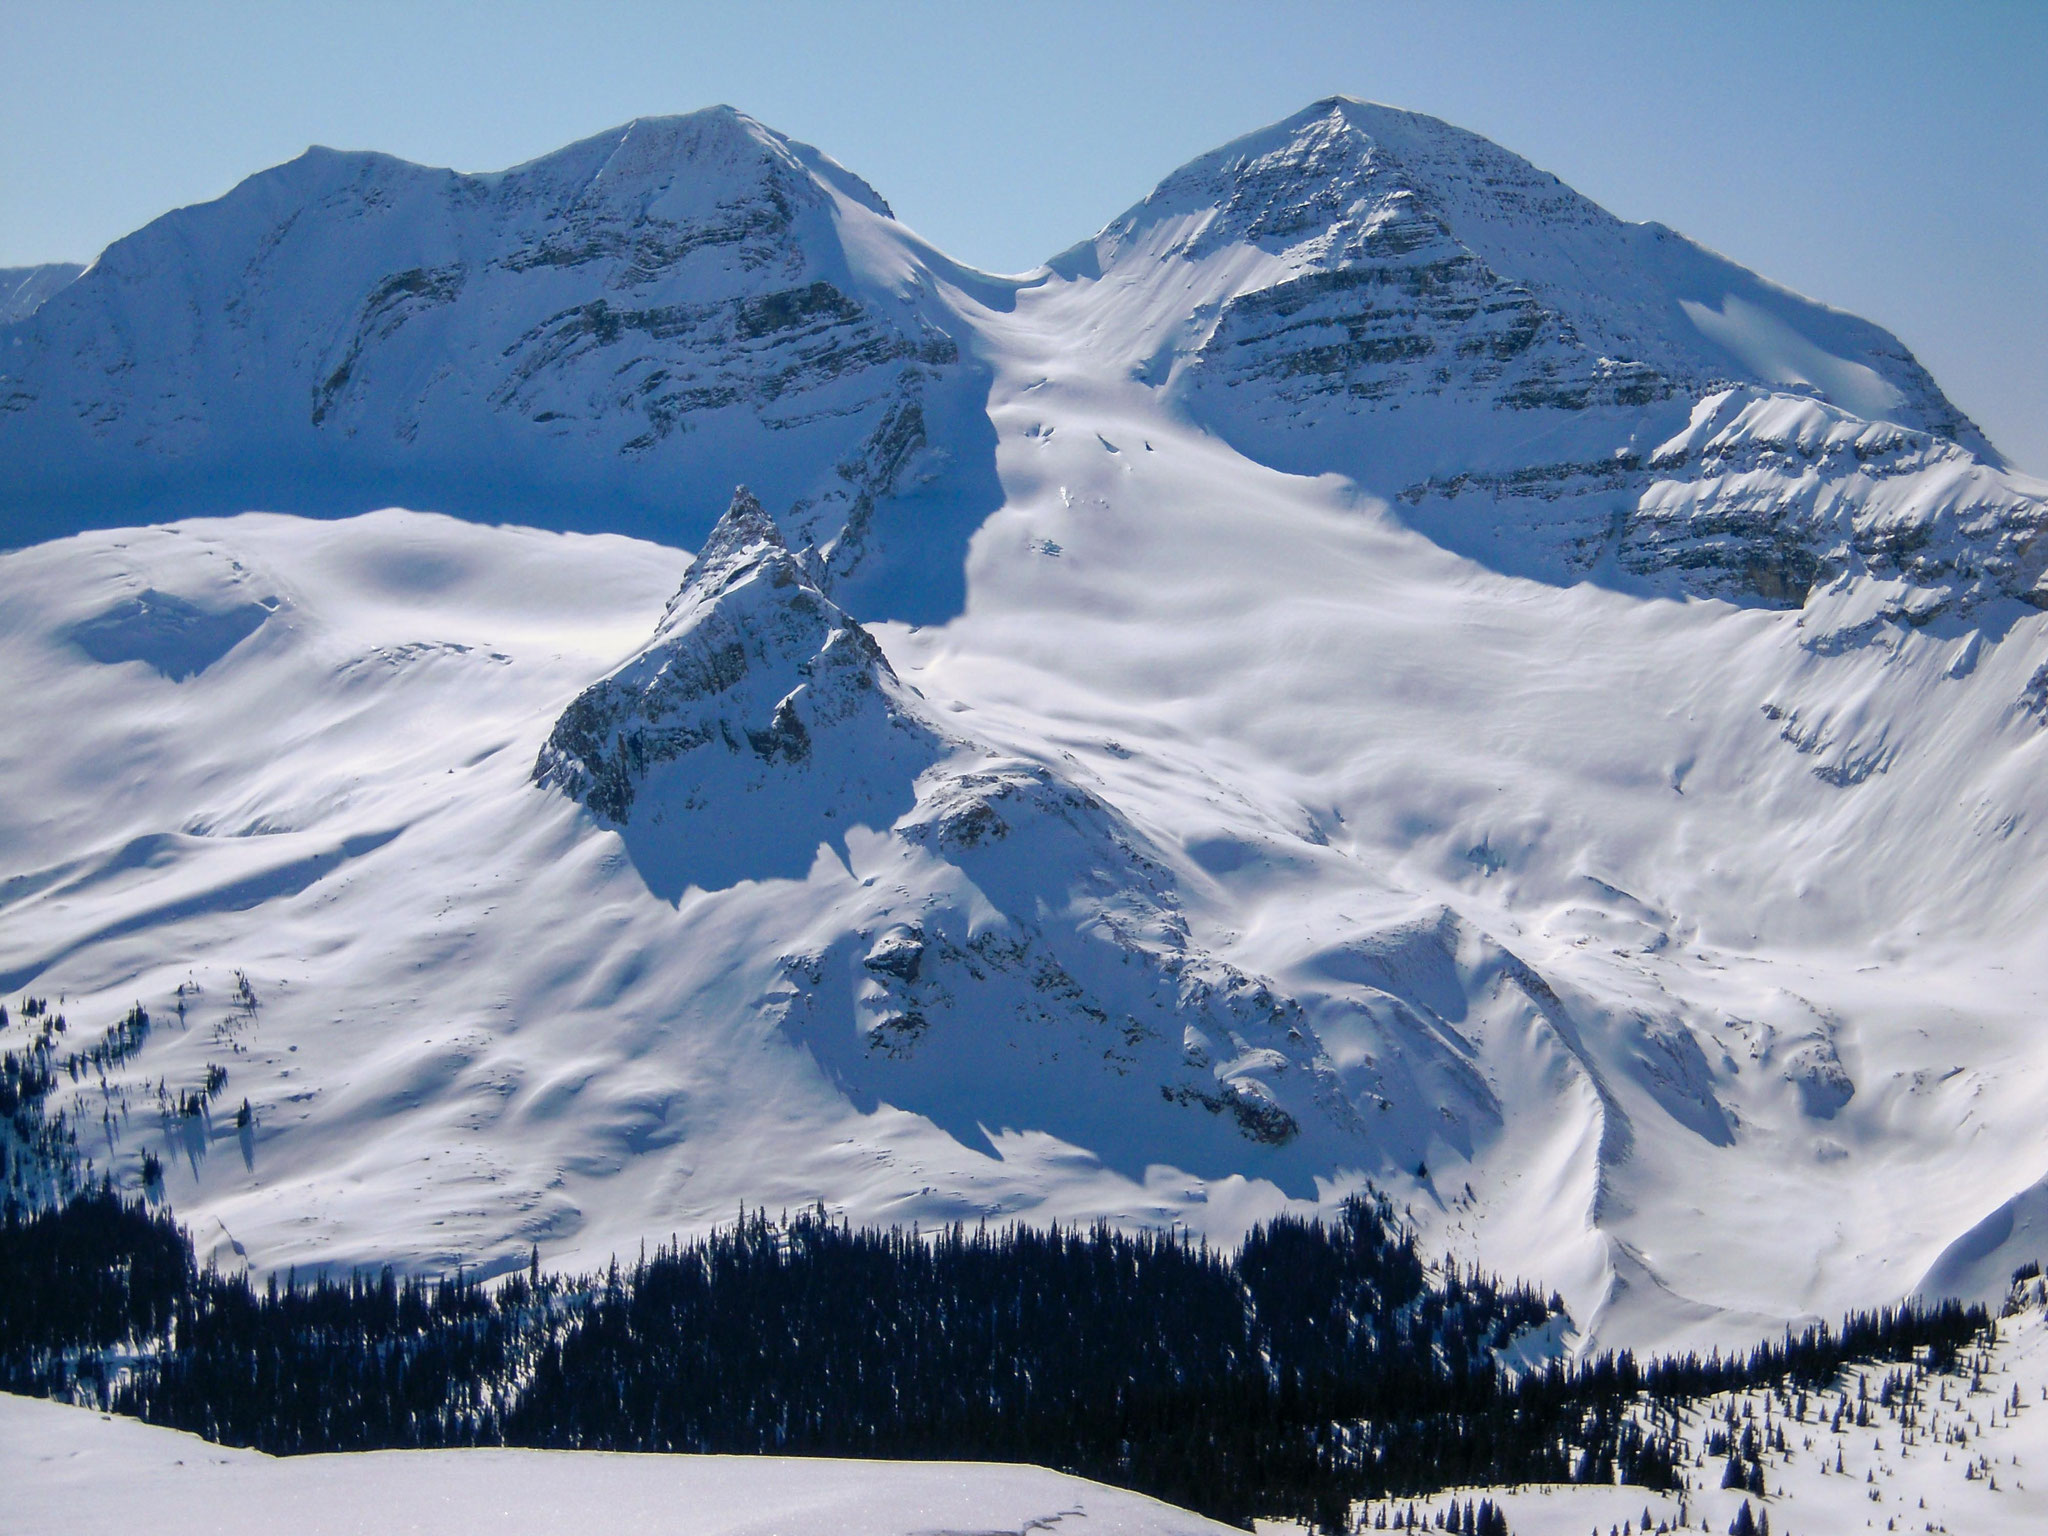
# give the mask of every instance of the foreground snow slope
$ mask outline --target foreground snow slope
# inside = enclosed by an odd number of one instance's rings
[[[263,1528],[307,1536],[400,1536],[404,1533],[584,1532],[598,1510],[606,1531],[682,1533],[691,1536],[975,1536],[1051,1528],[1100,1536],[1219,1536],[1230,1528],[1148,1498],[1034,1467],[987,1464],[473,1450],[320,1455],[280,1459],[52,1402],[0,1394],[0,1477],[7,1489],[7,1529],[16,1536],[58,1536],[81,1529],[147,1528],[167,1536],[216,1531],[226,1522],[255,1518]]]
[[[1027,280],[982,279],[927,251],[841,170],[730,112],[668,121],[470,182],[370,157],[294,205],[305,161],[134,239],[369,221],[408,263],[433,240],[500,239],[431,324],[490,327],[516,307],[654,284],[711,329],[591,333],[530,376],[603,406],[548,450],[431,411],[395,439],[369,361],[334,396],[402,481],[506,452],[547,485],[572,472],[670,499],[647,515],[698,551],[390,510],[335,522],[256,514],[79,533],[0,556],[0,992],[50,994],[87,1040],[141,999],[159,1027],[136,1059],[61,1085],[83,1151],[130,1183],[151,1151],[205,1251],[252,1267],[585,1264],[749,1206],[825,1202],[858,1220],[1095,1219],[1192,1226],[1217,1238],[1376,1180],[1410,1205],[1434,1245],[1562,1289],[1585,1337],[1620,1344],[1731,1337],[1924,1289],[1990,1297],[2043,1245],[2044,753],[2048,753],[2047,487],[2009,473],[1885,334],[1607,216],[1495,146],[1411,115],[1335,101],[1195,164],[1095,240]],[[45,368],[0,444],[49,468],[56,394],[103,388],[51,349],[165,295],[118,262],[93,269],[10,332]],[[622,450],[646,411],[592,381],[645,366],[783,381],[697,401],[643,460]],[[95,474],[179,477],[162,440],[65,425]],[[176,367],[314,365],[208,319]],[[942,329],[959,352],[855,368],[841,333],[884,321],[898,340]],[[1784,379],[1687,306],[1756,320],[1804,372]],[[746,315],[795,316],[815,280],[860,300],[844,317],[748,337]],[[291,434],[249,461],[368,494]],[[417,316],[362,344],[398,377]],[[620,241],[650,229],[681,242],[651,267]],[[179,1112],[213,1066],[229,1081],[200,1112]],[[86,521],[141,515],[110,489]]]

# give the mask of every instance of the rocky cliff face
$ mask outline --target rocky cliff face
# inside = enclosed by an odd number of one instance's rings
[[[756,497],[742,487],[707,539],[647,647],[574,700],[557,723],[535,767],[535,782],[562,789],[614,824],[627,825],[642,801],[652,800],[651,816],[729,816],[737,799],[766,791],[777,799],[806,800],[822,819],[857,815],[940,750],[873,638],[820,590],[816,557],[791,551]]]
[[[1623,447],[1604,459],[1430,478],[1403,488],[1395,498],[1417,521],[1455,543],[1465,522],[1503,517],[1548,537],[1560,576],[1620,572],[1665,592],[1800,609],[1817,589],[1860,575],[1899,584],[1894,610],[1917,625],[1945,612],[1963,616],[2002,596],[2047,608],[2048,500],[2023,488],[1949,440],[1886,422],[1872,423],[1813,399],[1740,386],[1715,390],[1695,401],[1684,427],[1646,453]]]

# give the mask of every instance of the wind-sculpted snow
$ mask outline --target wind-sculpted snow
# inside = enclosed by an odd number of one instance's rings
[[[1622,224],[1503,150],[1426,118],[1337,101],[1203,158],[1089,244],[1027,279],[990,279],[945,262],[844,170],[729,111],[643,123],[492,177],[319,152],[142,231],[5,333],[0,453],[46,478],[9,530],[139,521],[146,484],[237,514],[262,486],[296,487],[331,513],[396,484],[482,520],[389,510],[337,521],[257,514],[76,534],[0,556],[0,980],[103,1032],[140,1000],[158,1025],[132,1057],[53,1089],[83,1155],[132,1185],[148,1151],[206,1253],[257,1267],[578,1265],[754,1207],[825,1203],[856,1220],[1180,1223],[1217,1240],[1375,1181],[1412,1209],[1432,1248],[1557,1287],[1585,1341],[1724,1340],[2018,1263],[2048,1155],[2040,1104],[2048,669],[2043,485],[2008,471],[1884,332],[1767,285],[1664,230]],[[489,523],[658,528],[667,544]],[[93,500],[39,500],[63,476]]]
[[[84,652],[100,662],[144,661],[172,680],[180,680],[206,670],[269,619],[276,603],[249,602],[211,612],[172,594],[147,589],[74,627],[69,637]]]

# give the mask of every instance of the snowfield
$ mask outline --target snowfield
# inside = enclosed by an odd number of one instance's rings
[[[149,1152],[204,1254],[253,1269],[593,1267],[647,1239],[816,1199],[860,1222],[1116,1221],[1234,1237],[1277,1209],[1326,1207],[1370,1179],[1408,1206],[1432,1247],[1562,1291],[1585,1346],[1729,1342],[1921,1290],[1991,1300],[2043,1245],[2048,755],[2048,486],[2010,473],[1896,340],[1648,226],[1626,226],[1505,151],[1428,118],[1335,101],[1196,161],[1099,236],[1022,279],[968,273],[922,245],[850,174],[730,111],[637,126],[496,178],[457,178],[376,157],[310,157],[143,231],[0,333],[0,455],[93,489],[9,511],[32,544],[0,557],[0,994],[48,996],[85,1041],[143,1001],[156,1027],[139,1057],[61,1090],[84,1153],[132,1187]],[[178,1110],[214,1066],[228,1081],[197,1114]]]
[[[1148,1498],[1030,1466],[492,1450],[358,1453],[277,1458],[69,1406],[0,1393],[0,1472],[8,1489],[8,1530],[18,1536],[53,1536],[78,1530],[85,1511],[95,1529],[140,1525],[168,1536],[217,1531],[224,1520],[255,1517],[264,1528],[308,1536],[398,1536],[402,1533],[586,1532],[597,1518],[606,1532],[717,1536],[1027,1536],[1035,1530],[1083,1531],[1108,1536],[1219,1536],[1231,1528]]]

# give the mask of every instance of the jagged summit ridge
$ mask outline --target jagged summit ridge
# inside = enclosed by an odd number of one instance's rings
[[[675,599],[671,602],[670,613],[685,594],[705,585],[722,585],[720,578],[764,554],[788,548],[779,527],[747,486],[736,487],[731,503],[698,550]]]

